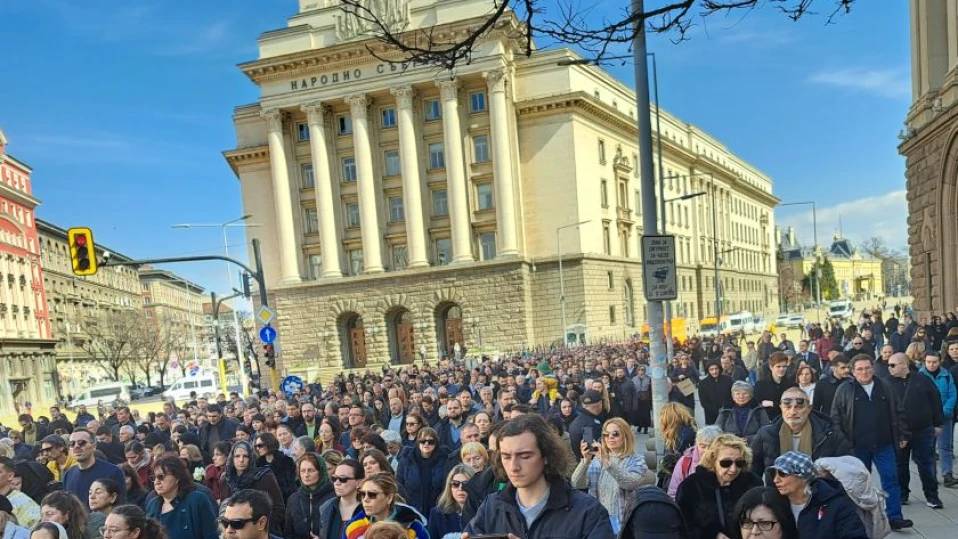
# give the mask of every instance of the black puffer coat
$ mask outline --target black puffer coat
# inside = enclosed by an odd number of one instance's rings
[[[327,481],[315,490],[301,486],[288,498],[286,505],[286,514],[283,539],[310,539],[311,533],[319,537],[324,537],[320,515],[322,506],[326,501],[336,498],[332,482]]]
[[[806,507],[800,512],[797,524],[800,539],[864,539],[868,538],[865,528],[856,506],[846,493],[839,482],[831,479],[820,478],[813,481],[810,485],[812,492],[811,499]]]
[[[689,528],[689,539],[714,539],[718,533],[730,534],[730,529],[735,526],[733,510],[736,503],[749,489],[763,485],[759,477],[746,470],[741,471],[737,478],[727,487],[720,487],[715,473],[697,465],[696,471],[681,483],[676,494],[676,502],[679,506]]]

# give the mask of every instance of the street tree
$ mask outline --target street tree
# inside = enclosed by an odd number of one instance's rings
[[[381,44],[366,46],[373,56],[385,62],[414,62],[452,70],[460,65],[469,64],[481,45],[492,32],[503,32],[517,44],[522,54],[530,56],[544,45],[572,46],[582,52],[590,62],[598,64],[620,63],[631,58],[631,45],[638,30],[644,26],[650,31],[670,35],[673,41],[686,40],[692,26],[716,15],[727,15],[768,6],[794,21],[816,13],[812,8],[821,6],[829,22],[850,11],[856,0],[663,0],[646,9],[639,0],[633,10],[627,1],[611,9],[609,4],[564,0],[554,3],[543,0],[490,0],[488,14],[471,27],[450,32],[431,27],[410,29],[402,8],[387,2],[364,0],[341,0],[340,5],[356,33],[378,38]]]
[[[110,311],[102,310],[82,318],[79,327],[80,333],[74,339],[74,343],[90,357],[92,361],[105,371],[116,381],[120,380],[121,369],[139,356],[143,346],[143,328],[145,320],[143,313],[135,311]]]
[[[879,237],[870,237],[859,244],[858,247],[859,251],[875,259],[883,261],[890,259],[894,256],[893,250],[889,248],[885,240]]]

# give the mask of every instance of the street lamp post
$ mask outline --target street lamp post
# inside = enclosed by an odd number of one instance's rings
[[[183,229],[192,228],[220,228],[222,232],[224,251],[226,257],[229,257],[227,228],[234,227],[256,227],[260,224],[244,222],[253,217],[250,213],[241,217],[219,224],[192,224],[188,223],[173,225],[173,228]],[[246,371],[244,367],[243,352],[244,348],[241,341],[241,335],[237,309],[233,308],[232,314],[236,347],[242,386],[244,390],[248,390],[249,385]],[[233,290],[233,285],[231,269],[228,261],[226,265],[229,289]]]
[[[667,352],[669,357],[672,357],[673,353],[672,322],[671,302],[665,302],[665,317]],[[701,191],[699,192],[690,193],[669,199],[663,199],[662,204],[662,211],[663,215],[662,224],[662,234],[667,235],[667,228],[664,209],[666,204],[672,202],[690,200],[708,194],[705,192]],[[661,183],[664,185],[664,177]]]
[[[566,310],[566,301],[564,289],[563,261],[562,256],[562,252],[560,240],[560,231],[567,228],[578,227],[591,221],[591,219],[575,223],[564,225],[557,227],[556,232],[560,286],[560,300],[562,332],[562,338],[564,346],[568,347],[568,337],[566,329],[567,325]]]
[[[814,244],[813,249],[815,258],[814,271],[813,294],[816,300],[816,310],[818,322],[821,322],[821,286],[820,282],[821,276],[821,270],[819,260],[819,247],[817,237],[817,220],[816,203],[813,201],[804,201],[802,202],[779,203],[779,207],[787,206],[808,205],[812,205],[813,229],[813,238]]]

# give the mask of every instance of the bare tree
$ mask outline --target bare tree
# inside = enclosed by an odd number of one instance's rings
[[[119,380],[121,371],[127,363],[138,358],[143,345],[143,329],[146,316],[136,311],[101,311],[83,318],[80,327],[81,334],[74,338],[74,343],[115,380]]]
[[[859,244],[858,249],[862,252],[878,260],[882,260],[883,261],[893,257],[893,252],[882,238],[878,237],[870,237]]]
[[[341,9],[353,19],[354,32],[380,38],[381,46],[366,46],[372,55],[386,62],[414,62],[432,65],[451,70],[458,65],[470,63],[478,46],[493,31],[506,31],[518,42],[524,54],[529,57],[537,47],[534,40],[575,47],[596,64],[612,63],[631,57],[631,44],[638,30],[643,27],[654,32],[671,34],[673,41],[683,41],[695,23],[714,15],[771,7],[794,21],[815,13],[812,9],[815,4],[825,6],[829,23],[838,15],[848,13],[856,0],[667,0],[657,3],[656,7],[633,13],[626,1],[619,10],[609,10],[608,5],[574,0],[560,0],[554,7],[541,0],[490,0],[488,16],[465,30],[450,32],[432,27],[411,29],[399,3],[364,0],[341,0]],[[395,51],[400,52],[402,57],[397,59]]]

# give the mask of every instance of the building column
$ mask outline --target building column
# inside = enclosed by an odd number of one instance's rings
[[[327,278],[342,276],[339,254],[340,243],[335,222],[331,177],[327,151],[326,133],[324,123],[324,107],[320,102],[306,104],[301,107],[303,111],[307,113],[310,137],[310,148],[313,167],[315,198],[319,219],[321,246],[323,261],[322,277]]]
[[[459,83],[456,78],[435,81],[441,92],[443,129],[444,133],[445,166],[447,176],[448,196],[453,253],[452,263],[475,262],[471,245],[471,221],[468,205],[468,194],[465,177],[461,130],[459,121],[458,98]]]
[[[512,156],[510,149],[510,138],[508,134],[508,111],[505,90],[505,72],[500,69],[487,72],[483,75],[487,81],[490,99],[490,118],[492,134],[492,147],[496,200],[496,213],[498,224],[498,250],[497,257],[513,257],[518,255],[516,227],[516,216],[514,196],[514,186]]]
[[[429,265],[426,253],[418,154],[412,106],[414,91],[410,85],[391,89],[391,93],[397,98],[398,124],[401,159],[401,167],[408,255],[408,268],[426,267]]]
[[[364,273],[378,273],[384,271],[381,254],[376,198],[367,116],[367,109],[371,99],[361,94],[346,97],[345,101],[350,107],[352,119],[355,161],[357,169],[357,190],[358,194],[364,262]]]
[[[277,109],[263,111],[262,116],[267,122],[267,134],[269,150],[273,192],[278,235],[278,247],[281,271],[280,281],[287,283],[300,281],[293,214],[287,160],[283,138],[283,113]]]

